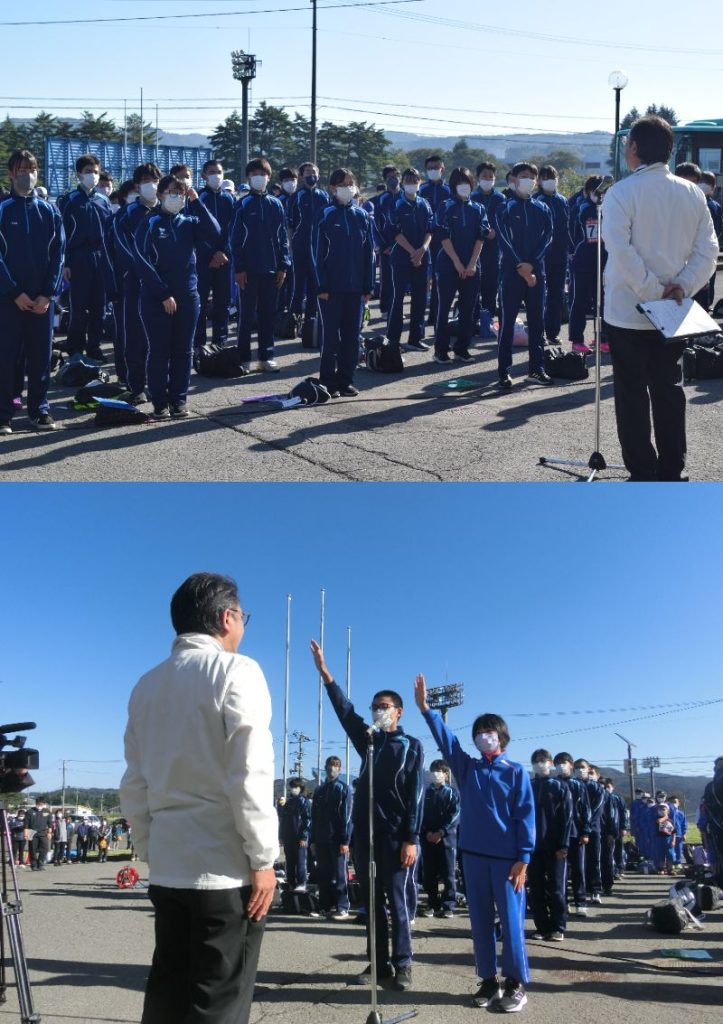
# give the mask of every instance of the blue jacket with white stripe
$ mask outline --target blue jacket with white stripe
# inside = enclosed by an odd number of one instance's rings
[[[433,784],[427,787],[425,795],[422,822],[422,837],[426,836],[426,832],[441,832],[443,837],[442,842],[447,847],[456,847],[460,812],[460,797],[458,792],[450,786],[445,784],[438,786]]]
[[[490,226],[495,232],[495,237],[486,241],[482,252],[481,263],[488,265],[499,262],[499,243],[497,235],[497,214],[505,205],[506,199],[500,192],[493,190],[485,192],[479,187],[471,193],[470,199],[484,209]]]
[[[465,266],[469,263],[476,241],[488,239],[490,226],[484,209],[472,200],[466,201],[456,197],[447,201],[437,217],[441,240],[450,239],[458,257]],[[438,256],[437,265],[438,271],[445,267],[451,266],[451,260],[443,249]]]
[[[404,194],[393,205],[389,213],[389,220],[390,236],[393,241],[390,257],[392,264],[399,265],[407,265],[410,261],[410,255],[394,240],[400,233],[416,249],[420,248],[427,234],[432,234],[434,226],[434,216],[429,203],[418,195],[411,201]],[[422,261],[422,265],[428,264],[429,260],[428,251]]]
[[[536,849],[547,851],[566,850],[570,843],[573,817],[573,806],[571,792],[562,780],[548,777],[541,778],[537,777],[532,780],[535,808]]]
[[[207,186],[200,190],[197,196],[219,224],[221,231],[221,239],[215,250],[204,246],[204,250],[210,258],[214,252],[221,251],[230,257],[231,253],[230,246],[230,229],[235,213],[236,201],[232,193],[226,190],[214,190]]]
[[[552,220],[552,238],[549,246],[545,254],[545,259],[548,264],[556,264],[561,265],[566,263],[568,255],[569,239],[569,208],[567,199],[558,192],[550,194],[540,191],[532,197],[549,209]]]
[[[547,207],[534,198],[523,199],[514,195],[497,214],[498,233],[501,255],[501,268],[503,273],[516,273],[516,268],[522,263],[530,263],[538,276],[544,275],[544,257],[552,239],[553,230],[551,213]]]
[[[204,244],[213,245],[219,242],[221,235],[220,226],[200,200],[196,199],[188,204],[186,211],[173,215],[161,211],[153,212],[149,218],[140,222],[134,239],[136,256],[136,267],[142,283],[142,292],[161,302],[172,296],[178,301],[197,290],[197,249]]]
[[[300,245],[311,246],[313,230],[317,224],[324,210],[330,204],[330,198],[327,192],[319,188],[310,189],[304,186],[298,188],[296,193],[291,196],[286,206],[286,215],[289,227],[292,233],[292,243],[295,250]]]
[[[0,296],[13,301],[23,292],[33,300],[40,296],[51,298],[58,293],[62,273],[65,238],[61,216],[52,205],[36,197],[34,193],[26,197],[13,193],[0,203]]]
[[[339,778],[333,780],[329,779],[317,787],[312,798],[311,843],[328,843],[336,846],[349,845],[351,836],[351,825],[353,801],[350,787]]]
[[[231,248],[236,273],[264,274],[289,271],[291,265],[287,229],[283,206],[277,198],[267,193],[251,193],[238,201],[230,232]]]
[[[323,213],[314,233],[312,255],[318,291],[322,293],[337,292],[372,294],[374,280],[374,249],[370,219],[366,211],[354,204],[343,205],[334,201]]]
[[[289,796],[282,808],[280,816],[280,839],[283,844],[296,844],[300,841],[308,842],[310,834],[312,805],[310,800],[301,793],[299,796]]]
[[[116,279],[130,273],[134,278],[138,278],[137,254],[134,240],[140,226],[148,217],[160,211],[160,203],[150,207],[139,200],[118,209],[111,222],[110,229],[112,236],[112,249],[116,273]]]
[[[434,233],[435,241],[439,241],[441,237],[437,219],[438,215],[448,200],[452,198],[452,194],[449,185],[443,181],[433,182],[429,181],[420,187],[419,195],[429,203],[435,218],[435,231]]]
[[[110,202],[104,194],[96,190],[89,192],[79,186],[58,200],[58,207],[61,213],[66,236],[66,265],[72,269],[75,257],[81,252],[102,252],[110,267],[110,260],[106,246],[106,235],[113,213]]]

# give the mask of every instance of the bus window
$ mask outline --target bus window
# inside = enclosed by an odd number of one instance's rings
[[[716,148],[705,148],[701,147],[699,150],[699,165],[702,171],[714,172],[718,176],[721,172],[721,161],[722,151],[720,147]]]

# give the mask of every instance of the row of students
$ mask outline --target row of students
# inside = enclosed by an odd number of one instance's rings
[[[698,165],[692,162],[684,162],[677,165],[675,171],[676,176],[692,182],[698,186],[704,194],[715,232],[719,242],[723,241],[723,209],[721,205],[714,197],[717,186],[717,181],[715,173],[708,171],[702,171]],[[715,285],[716,273],[714,272],[708,283],[694,298],[707,311],[713,309],[715,302]]]

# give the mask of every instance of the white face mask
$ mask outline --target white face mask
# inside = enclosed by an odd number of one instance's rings
[[[120,208],[120,204],[115,203],[111,203],[111,209],[115,214]]]
[[[290,794],[295,797],[295,796],[299,796],[301,792],[300,788],[296,787],[292,787],[291,789],[290,787]]]
[[[149,201],[155,200],[157,194],[158,182],[145,182],[140,185],[139,189],[141,197]]]
[[[18,171],[15,177],[15,186],[18,191],[22,193],[29,193],[34,189],[37,182],[38,174],[34,171]]]
[[[262,174],[250,175],[249,182],[252,190],[260,192],[265,191],[268,184],[269,179],[268,175]]]
[[[522,195],[530,195],[534,189],[535,179],[531,178],[517,178],[516,190]]]
[[[714,193],[714,189],[710,184],[706,183],[701,183],[699,187],[705,196],[708,197],[712,196]]]
[[[337,766],[332,766],[327,769],[327,775],[331,780],[335,779],[339,776],[340,772],[340,768]]]
[[[546,761],[542,762],[533,762],[532,767],[534,775],[540,777],[549,776],[551,769],[551,763]]]
[[[430,182],[435,182],[441,180],[442,173],[441,169],[430,168],[427,172],[427,176]]]
[[[497,732],[479,732],[474,738],[475,747],[482,753],[493,753],[499,748],[499,737]]]
[[[445,781],[445,776],[444,772],[439,771],[431,772],[432,780],[435,785],[443,785]]]
[[[479,178],[478,183],[481,190],[485,192],[490,192],[493,190],[495,183],[494,179]]]
[[[576,778],[583,781],[587,780],[588,776],[587,769],[579,768],[574,769],[574,774]]]
[[[112,191],[112,187],[108,185],[104,184],[98,186],[98,191],[105,195],[106,197],[110,196]]]
[[[193,186],[192,178],[187,176],[187,177],[180,178],[179,180],[184,182],[188,188],[194,187]]]
[[[464,200],[468,199],[471,193],[471,186],[466,183],[457,186],[456,189],[457,195]]]
[[[388,709],[377,709],[373,710],[372,715],[373,723],[383,731],[388,731],[394,723],[394,708]]]
[[[350,204],[356,193],[356,188],[353,186],[338,186],[335,193],[337,201],[342,205],[346,205]]]
[[[214,190],[220,189],[221,184],[223,180],[223,176],[220,174],[209,174],[206,179],[208,186]]]
[[[295,193],[297,186],[295,180],[285,180],[282,184],[283,191],[290,195]]]
[[[133,191],[128,193],[126,197],[126,205],[129,205],[134,202],[138,200],[139,196],[138,192]]]
[[[165,195],[161,201],[163,209],[170,214],[174,215],[180,212],[185,207],[185,197],[180,195]]]
[[[547,194],[554,194],[557,190],[557,181],[554,179],[546,179],[541,182],[541,187],[543,191]]]
[[[90,190],[96,187],[99,181],[99,174],[95,172],[85,172],[80,175],[80,182],[86,189]]]
[[[561,778],[566,778],[571,776],[570,767],[568,763],[563,763],[555,767],[555,772],[557,776]]]
[[[405,183],[403,187],[405,193],[408,197],[413,198],[417,195],[420,186],[416,183]]]

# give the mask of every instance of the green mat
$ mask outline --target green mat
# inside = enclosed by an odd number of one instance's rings
[[[660,954],[665,957],[672,958],[677,958],[685,960],[703,961],[712,960],[713,958],[707,950],[701,949],[664,949],[660,950]]]

